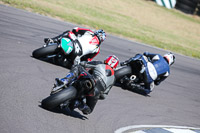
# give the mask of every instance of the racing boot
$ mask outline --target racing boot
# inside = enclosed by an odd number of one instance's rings
[[[55,78],[55,83],[56,81],[55,85],[57,86],[61,86],[60,85],[64,84],[64,82],[58,78]]]
[[[81,103],[81,102],[77,100],[75,101],[70,104],[69,103],[68,109],[71,111],[75,110],[74,109],[79,107]]]
[[[91,110],[89,106],[85,103],[84,102],[83,100],[80,105],[78,107],[79,110],[83,112],[83,114],[87,115],[91,113]]]
[[[148,95],[151,91],[152,90],[146,89],[145,88],[145,87],[138,84],[132,83],[131,82],[129,90],[137,92],[144,95]]]
[[[104,94],[100,94],[99,98],[100,100],[104,100],[106,98],[106,94],[102,93]]]

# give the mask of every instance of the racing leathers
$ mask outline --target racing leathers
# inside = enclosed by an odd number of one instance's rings
[[[69,31],[69,30],[64,32],[60,35],[53,38],[45,38],[44,41],[45,43],[54,42],[60,43],[62,38],[65,37],[69,38],[73,43],[74,47],[74,51],[71,52],[74,52],[72,59],[73,59],[73,64],[77,64],[81,62],[80,61],[87,59],[87,61],[91,61],[100,51],[100,46],[101,42],[97,35],[91,30],[90,29],[86,29],[77,27],[73,29],[71,30],[73,31]]]
[[[80,105],[78,105],[79,110],[80,110],[85,114],[90,114],[93,110],[101,94],[108,94],[114,83],[115,82],[114,71],[110,66],[99,61],[94,61],[88,62],[84,61],[77,65],[73,65],[73,66],[69,73],[65,78],[60,79],[61,82],[65,84],[66,84],[70,83],[73,79],[77,78],[83,71],[86,71],[86,69],[89,69],[89,73],[94,77],[96,84],[94,88],[94,91],[90,91],[92,92],[86,96],[86,103],[83,101],[80,102]]]
[[[146,52],[142,55],[143,54],[138,54],[134,57],[133,57],[128,60],[131,66],[138,66],[137,67],[137,68],[135,67],[136,71],[136,75],[142,80],[144,84],[143,85],[139,84],[131,83],[130,78],[126,77],[123,80],[123,87],[134,91],[142,90],[143,93],[148,94],[153,90],[155,85],[158,85],[168,77],[170,73],[170,67],[166,59],[164,58],[159,54],[154,54]]]

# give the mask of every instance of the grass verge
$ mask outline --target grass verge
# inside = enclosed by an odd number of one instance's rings
[[[102,28],[107,32],[117,35],[130,38],[130,39],[168,50],[196,58],[200,58],[200,17],[185,14],[178,11],[174,9],[170,10],[159,6],[155,3],[151,1],[139,0],[101,0],[83,0],[72,0],[74,1],[66,0],[5,0],[1,0],[2,3],[10,5],[15,7],[20,8],[45,15],[49,15],[53,17],[57,17],[63,20],[75,23],[81,25],[96,29]]]

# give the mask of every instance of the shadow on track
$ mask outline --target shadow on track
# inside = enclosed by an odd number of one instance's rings
[[[121,84],[116,83],[113,85],[122,89],[122,90],[129,91],[133,93],[135,93],[142,96],[147,97],[152,97],[148,94],[147,94],[140,90],[132,89],[132,90],[124,88],[120,85]]]
[[[80,120],[84,120],[89,119],[87,117],[74,110],[72,111],[71,111],[68,109],[61,109],[58,107],[54,109],[50,110],[48,110],[44,108],[40,105],[38,105],[39,107],[47,111],[54,112],[52,113],[64,114],[64,115],[72,117],[82,119]]]

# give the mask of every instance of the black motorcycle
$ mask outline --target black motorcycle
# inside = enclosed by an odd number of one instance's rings
[[[53,62],[56,64],[63,65],[61,66],[69,67],[69,69],[74,62],[74,58],[75,59],[77,55],[81,55],[82,54],[82,50],[80,45],[79,45],[78,41],[71,41],[69,38],[65,37],[61,37],[60,41],[56,42],[57,43],[51,42],[49,42],[43,45],[43,47],[37,49],[32,52],[32,56],[35,58],[40,59],[53,59]],[[88,58],[87,55],[80,58],[81,61],[87,61]]]
[[[95,84],[95,80],[93,77],[89,72],[85,70],[80,74],[78,78],[72,81],[67,85],[63,84],[59,85],[54,85],[54,86],[50,94],[51,95],[44,99],[43,99],[41,103],[42,107],[49,110],[53,109],[57,107],[63,108],[67,108],[71,110],[74,110],[72,109],[76,108],[76,102],[79,101],[79,102],[84,100],[87,95],[94,93],[94,89],[96,82]]]
[[[115,71],[116,85],[122,87],[124,89],[129,89],[129,90],[144,94],[145,92],[146,94],[146,90],[140,89],[136,89],[141,87],[137,87],[139,86],[144,86],[144,78],[141,74],[140,71],[142,71],[142,68],[144,60],[148,61],[148,58],[144,58],[144,56],[138,55],[138,56],[131,58],[130,59],[120,63],[121,66],[116,69]]]

